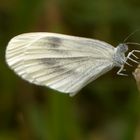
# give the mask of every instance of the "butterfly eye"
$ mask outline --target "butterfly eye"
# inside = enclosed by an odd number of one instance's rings
[[[128,50],[128,46],[125,44],[119,44],[119,51],[123,53],[127,52]]]

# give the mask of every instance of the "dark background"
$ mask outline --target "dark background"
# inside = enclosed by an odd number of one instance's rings
[[[67,95],[59,93],[45,87],[40,87],[27,83],[13,73],[8,67],[5,62],[5,51],[8,41],[13,37],[19,34],[27,32],[42,32],[54,32],[72,35],[94,38],[105,41],[115,46],[116,46],[126,38],[129,34],[138,29],[140,29],[140,1],[138,0],[87,0],[0,0],[0,140],[140,140],[140,96],[134,79],[132,73],[136,67],[135,63],[133,68],[126,67],[128,75],[130,76],[126,77],[116,75],[118,68],[116,68],[104,75],[81,90],[76,96],[72,98]],[[136,42],[140,43],[140,31],[131,36],[128,41]],[[135,48],[139,49],[140,46],[129,45],[130,50]]]

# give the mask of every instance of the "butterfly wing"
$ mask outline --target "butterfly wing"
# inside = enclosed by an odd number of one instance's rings
[[[32,83],[39,85],[47,86],[58,91],[66,93],[70,93],[70,95],[76,94],[80,89],[93,80],[94,80],[103,74],[113,68],[113,63],[112,59],[114,52],[114,48],[110,45],[104,42],[97,40],[71,36],[64,35],[52,33],[28,33],[24,34],[14,37],[9,43],[6,52],[6,60],[11,69],[12,69],[20,76],[24,79]]]

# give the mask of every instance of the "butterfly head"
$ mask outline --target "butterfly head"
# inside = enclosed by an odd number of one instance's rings
[[[125,61],[126,61],[126,57],[125,54],[128,50],[128,48],[127,44],[123,43],[119,44],[115,49],[115,52],[113,58],[115,66],[122,67],[120,66],[124,65]]]
[[[117,48],[118,52],[123,53],[124,53],[128,51],[128,45],[124,43],[122,43],[118,45]]]

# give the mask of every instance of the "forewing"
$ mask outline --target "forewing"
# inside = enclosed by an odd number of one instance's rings
[[[114,49],[112,46],[104,42],[92,39],[83,38],[70,36],[51,33],[29,33],[27,34],[23,34],[16,37],[11,40],[8,45],[6,52],[6,60],[9,66],[20,76],[24,79],[32,83],[39,85],[48,86],[56,90],[73,95],[77,92],[83,87],[90,82],[111,69],[113,67],[112,56],[113,58]]]

